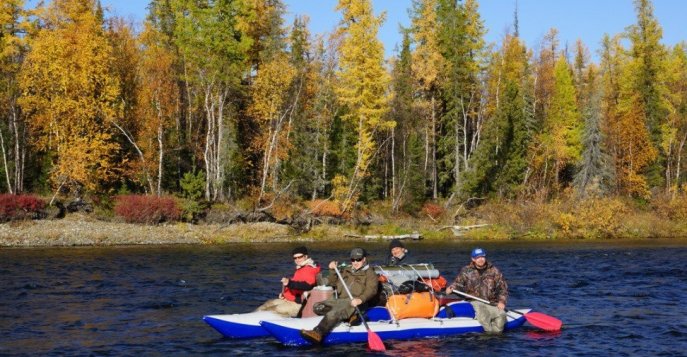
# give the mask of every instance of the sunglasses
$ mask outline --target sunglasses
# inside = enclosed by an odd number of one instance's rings
[[[365,258],[361,258],[357,259],[351,258],[351,262],[359,262],[363,260]]]
[[[297,256],[293,256],[293,259],[296,260],[300,259],[304,257],[304,255],[299,255]]]

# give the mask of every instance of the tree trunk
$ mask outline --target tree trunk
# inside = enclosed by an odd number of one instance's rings
[[[0,132],[0,146],[2,151],[2,155],[5,171],[5,175],[7,183],[8,192],[13,195],[13,186],[11,182],[6,152],[5,148],[4,135],[3,136],[1,129]]]
[[[436,122],[435,99],[432,95],[431,106],[432,121],[431,119],[432,126],[432,131],[431,135],[432,139],[432,177],[433,199],[437,200],[438,194],[437,169],[436,160]]]
[[[392,183],[391,188],[392,196],[395,200],[396,194],[397,196],[396,179],[395,154],[395,135],[396,131],[394,126],[391,132],[392,136],[391,149],[391,168],[392,176],[391,181]]]
[[[683,136],[676,154],[677,160],[675,168],[675,184],[677,187],[680,183],[681,164],[681,160],[682,154],[685,144],[687,140],[687,134],[686,132],[684,136]],[[678,187],[674,190],[673,194],[673,198],[675,198],[679,187]]]

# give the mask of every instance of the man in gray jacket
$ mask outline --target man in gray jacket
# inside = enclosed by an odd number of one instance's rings
[[[376,296],[378,289],[378,280],[376,274],[367,262],[367,252],[362,248],[354,248],[350,253],[351,265],[345,267],[341,272],[343,282],[339,279],[335,271],[339,262],[333,261],[329,263],[330,272],[328,277],[329,285],[333,286],[338,294],[338,298],[329,299],[315,304],[312,310],[318,315],[325,315],[320,323],[312,330],[301,330],[301,335],[310,342],[320,344],[323,340],[340,322],[347,321],[354,325],[358,320],[355,310],[356,305],[362,312],[367,307],[367,303]],[[353,298],[349,298],[344,287],[344,282],[348,287]]]

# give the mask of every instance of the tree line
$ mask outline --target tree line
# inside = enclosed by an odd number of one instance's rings
[[[285,24],[285,6],[281,0],[152,0],[141,28],[119,17],[107,17],[99,0],[57,0],[29,9],[23,0],[4,0],[0,8],[0,147],[2,155],[0,189],[9,193],[31,192],[68,195],[133,193],[182,195],[211,202],[251,199],[256,209],[269,209],[276,200],[331,200],[347,213],[360,201],[387,200],[395,210],[416,211],[425,201],[445,199],[453,203],[494,198],[551,200],[566,196],[625,196],[647,199],[659,194],[676,195],[686,191],[684,154],[687,137],[687,45],[683,42],[671,48],[661,44],[662,30],[649,0],[634,0],[637,21],[620,34],[603,36],[598,64],[592,61],[588,48],[579,39],[572,47],[560,44],[556,28],[550,30],[536,49],[529,49],[519,37],[517,15],[514,28],[497,44],[487,44],[477,0],[413,0],[410,27],[401,29],[403,40],[397,56],[387,60],[377,34],[385,15],[374,15],[370,0],[338,0],[342,21],[328,37],[310,35],[306,16],[296,16],[291,24]]]

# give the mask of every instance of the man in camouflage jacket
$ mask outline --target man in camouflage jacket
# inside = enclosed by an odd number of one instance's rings
[[[470,301],[475,311],[475,317],[483,327],[486,333],[498,333],[502,332],[506,321],[506,316],[505,309],[508,296],[508,287],[505,279],[499,269],[486,259],[486,250],[479,248],[475,248],[472,252],[471,256],[472,260],[470,264],[462,268],[455,280],[446,290],[449,295],[453,290],[465,293],[487,300],[496,306],[486,304],[476,301]]]

